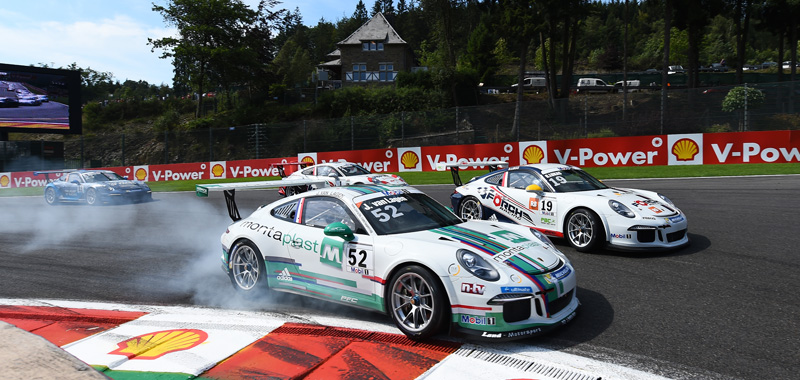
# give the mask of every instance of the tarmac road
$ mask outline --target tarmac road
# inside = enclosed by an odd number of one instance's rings
[[[605,181],[610,186],[642,188],[659,191],[670,197],[688,215],[691,246],[679,251],[655,254],[605,252],[586,254],[575,252],[563,242],[555,241],[576,266],[581,304],[578,317],[566,327],[544,337],[514,343],[535,345],[621,364],[672,378],[794,379],[800,367],[800,297],[795,290],[800,282],[796,253],[800,237],[800,200],[797,196],[800,176],[760,176],[756,177]],[[219,267],[219,235],[229,223],[221,193],[199,199],[192,193],[157,193],[151,203],[89,207],[82,205],[47,206],[41,197],[0,198],[0,298],[68,299],[163,305],[194,305],[350,316],[390,325],[389,317],[285,295],[271,297],[263,303],[248,303],[233,296],[230,284]],[[242,215],[278,197],[274,191],[237,192]],[[450,185],[419,187],[449,206]]]

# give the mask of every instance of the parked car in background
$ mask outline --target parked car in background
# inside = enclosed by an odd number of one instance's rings
[[[729,71],[729,67],[721,63],[712,63],[710,67],[710,71],[715,72],[725,72]]]
[[[529,77],[524,79],[523,87],[526,89],[546,89],[546,78],[542,77]],[[520,84],[516,83],[511,86],[515,88]]]
[[[742,69],[744,70],[742,71],[750,71],[757,70],[761,69],[761,67],[756,65],[743,65]]]
[[[614,91],[615,87],[598,78],[579,78],[577,85],[577,93],[606,93]]]
[[[792,62],[790,61],[784,61],[782,64],[782,68],[785,69],[790,69],[792,65]],[[799,63],[795,65],[798,66],[800,66],[800,63]]]
[[[668,67],[668,74],[680,74],[685,73],[685,69],[680,65],[674,65]]]
[[[772,68],[773,67],[777,67],[777,62],[770,61],[766,61],[761,64],[761,68],[764,69]]]
[[[628,80],[627,82],[628,92],[639,92],[640,80]],[[625,81],[619,81],[614,84],[615,90],[616,88],[618,92],[623,92],[624,90],[623,85]]]

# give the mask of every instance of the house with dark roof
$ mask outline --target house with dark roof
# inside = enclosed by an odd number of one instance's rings
[[[399,71],[410,71],[413,64],[413,53],[408,45],[393,28],[382,13],[377,13],[347,38],[337,43],[337,49],[328,55],[331,60],[318,66],[320,71],[327,71],[329,82],[340,83],[342,87],[358,85],[385,84],[393,84]],[[340,87],[334,85],[329,87]]]

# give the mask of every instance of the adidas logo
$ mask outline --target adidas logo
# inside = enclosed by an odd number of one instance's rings
[[[291,275],[288,270],[288,268],[284,268],[277,277],[278,280],[285,281],[293,281],[293,279]]]

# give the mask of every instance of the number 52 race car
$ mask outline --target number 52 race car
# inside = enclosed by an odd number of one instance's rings
[[[371,185],[322,188],[291,196],[260,208],[244,219],[238,218],[234,195],[237,188],[278,187],[287,186],[286,180],[197,186],[197,196],[207,196],[213,190],[223,190],[233,222],[222,235],[222,264],[234,287],[243,293],[256,293],[268,289],[299,294],[389,314],[396,326],[412,340],[426,339],[449,326],[451,334],[489,340],[528,338],[562,325],[574,318],[578,304],[575,272],[569,260],[542,234],[523,226],[485,221],[464,221],[440,204],[415,188]]]
[[[538,230],[550,236],[565,238],[577,251],[588,252],[606,245],[611,248],[635,250],[640,249],[653,250],[677,248],[689,244],[687,232],[688,223],[685,215],[664,195],[650,191],[634,189],[611,188],[578,167],[558,164],[533,164],[509,168],[506,162],[474,162],[469,166],[505,167],[474,178],[462,185],[458,174],[459,164],[441,164],[436,169],[450,168],[457,187],[451,197],[452,206],[463,219],[486,219],[515,223]]]

